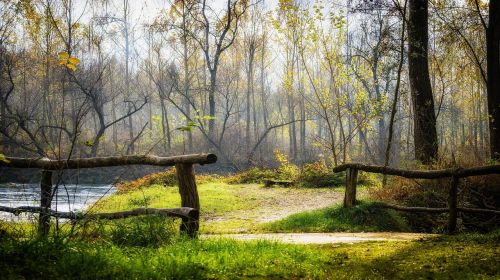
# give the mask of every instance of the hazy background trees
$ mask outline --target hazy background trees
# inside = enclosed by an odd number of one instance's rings
[[[81,157],[123,154],[153,154],[164,155],[215,151],[224,163],[233,168],[273,163],[273,150],[280,149],[298,164],[321,159],[332,165],[348,161],[362,161],[380,164],[430,163],[439,157],[461,156],[483,160],[498,152],[498,80],[499,1],[430,1],[422,0],[390,1],[208,0],[177,0],[140,2],[124,0],[93,1],[77,0],[1,0],[0,5],[0,127],[1,153],[13,156]]]

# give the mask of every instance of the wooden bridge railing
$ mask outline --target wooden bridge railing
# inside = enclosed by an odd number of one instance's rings
[[[365,172],[399,176],[400,177],[418,179],[428,179],[451,178],[450,186],[448,192],[447,208],[408,207],[383,203],[377,203],[377,206],[402,211],[412,212],[449,213],[448,228],[448,233],[454,233],[456,229],[457,219],[458,212],[483,213],[500,215],[500,210],[494,209],[486,209],[458,207],[457,197],[459,182],[460,178],[494,174],[500,174],[500,165],[495,165],[467,168],[453,168],[437,170],[406,170],[374,165],[368,165],[357,163],[348,163],[337,166],[332,169],[334,173],[346,171],[346,186],[344,200],[344,207],[347,208],[354,206],[356,203],[356,188],[358,171],[360,170]]]
[[[161,157],[145,155],[141,156],[122,156],[87,158],[63,160],[53,160],[46,158],[22,158],[6,157],[5,161],[0,161],[0,166],[20,168],[37,168],[42,170],[40,201],[40,207],[21,206],[16,208],[0,206],[0,211],[17,214],[24,212],[39,213],[39,232],[43,235],[47,235],[50,228],[50,217],[55,217],[75,220],[88,219],[117,219],[140,215],[157,214],[170,217],[182,218],[181,231],[191,236],[196,235],[199,229],[199,198],[195,178],[193,164],[209,164],[217,162],[217,156],[213,154],[192,154],[168,157]],[[125,165],[142,165],[175,166],[181,200],[181,208],[168,209],[140,208],[122,212],[87,214],[68,212],[59,212],[51,210],[51,203],[53,194],[52,179],[53,170],[107,167]]]

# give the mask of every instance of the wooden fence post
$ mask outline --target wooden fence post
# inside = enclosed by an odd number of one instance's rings
[[[355,205],[356,203],[356,190],[357,180],[358,170],[353,168],[348,168],[346,174],[346,185],[344,201],[344,208],[349,208]]]
[[[39,214],[39,224],[38,229],[39,233],[43,236],[47,236],[49,232],[50,228],[50,214],[52,194],[52,171],[44,170],[42,172],[40,188],[41,188],[40,199],[40,204],[41,210]]]
[[[451,234],[455,233],[457,222],[457,195],[458,191],[459,179],[457,176],[452,176],[449,192],[448,201],[449,212],[448,233]]]
[[[179,185],[179,191],[181,198],[181,206],[193,208],[197,210],[190,218],[183,218],[180,230],[186,233],[191,236],[195,236],[199,229],[199,212],[200,206],[199,201],[199,197],[195,180],[195,176],[194,171],[193,164],[180,163],[175,165],[176,169],[176,173]]]

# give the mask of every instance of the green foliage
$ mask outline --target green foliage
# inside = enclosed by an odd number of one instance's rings
[[[173,220],[161,216],[151,215],[147,215],[114,221],[109,230],[109,237],[110,241],[117,245],[122,246],[156,247],[171,243],[173,239],[177,234],[177,230],[172,226],[174,225]]]
[[[334,173],[329,170],[324,160],[322,160],[312,163],[305,164],[301,171],[298,179],[303,186],[310,187],[329,187],[342,185],[345,181],[345,173]]]
[[[207,241],[189,240],[180,240],[174,244],[156,249],[145,248],[135,249],[101,243],[91,244],[79,242],[65,242],[56,240],[2,241],[0,263],[3,277],[12,278],[75,279],[228,279],[253,277],[262,278],[322,278],[326,276],[325,271],[321,267],[328,263],[327,254],[316,255],[316,250],[267,242],[256,242],[244,243],[228,240]]]
[[[376,174],[367,172],[362,172],[362,171],[358,173],[358,178],[357,185],[374,186],[381,187],[382,180],[382,176],[380,174]],[[342,176],[343,180],[342,185],[345,181],[345,173],[341,173],[343,174]]]
[[[333,207],[290,215],[284,219],[263,225],[264,230],[275,232],[343,232],[376,231],[374,232],[387,231],[408,231],[409,229],[405,221],[396,211],[384,209],[376,207],[371,203],[362,203],[351,208],[346,209],[340,205]]]

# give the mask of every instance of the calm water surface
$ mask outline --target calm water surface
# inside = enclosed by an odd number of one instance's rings
[[[59,185],[57,193],[55,193],[52,203],[52,209],[65,212],[70,211],[81,211],[102,197],[113,193],[117,190],[111,185],[67,184],[65,185]],[[0,184],[0,205],[12,207],[27,206],[39,206],[40,196],[40,188],[39,184]],[[0,219],[5,220],[17,220],[31,215],[21,215],[18,217],[12,214],[4,212],[0,212]]]

